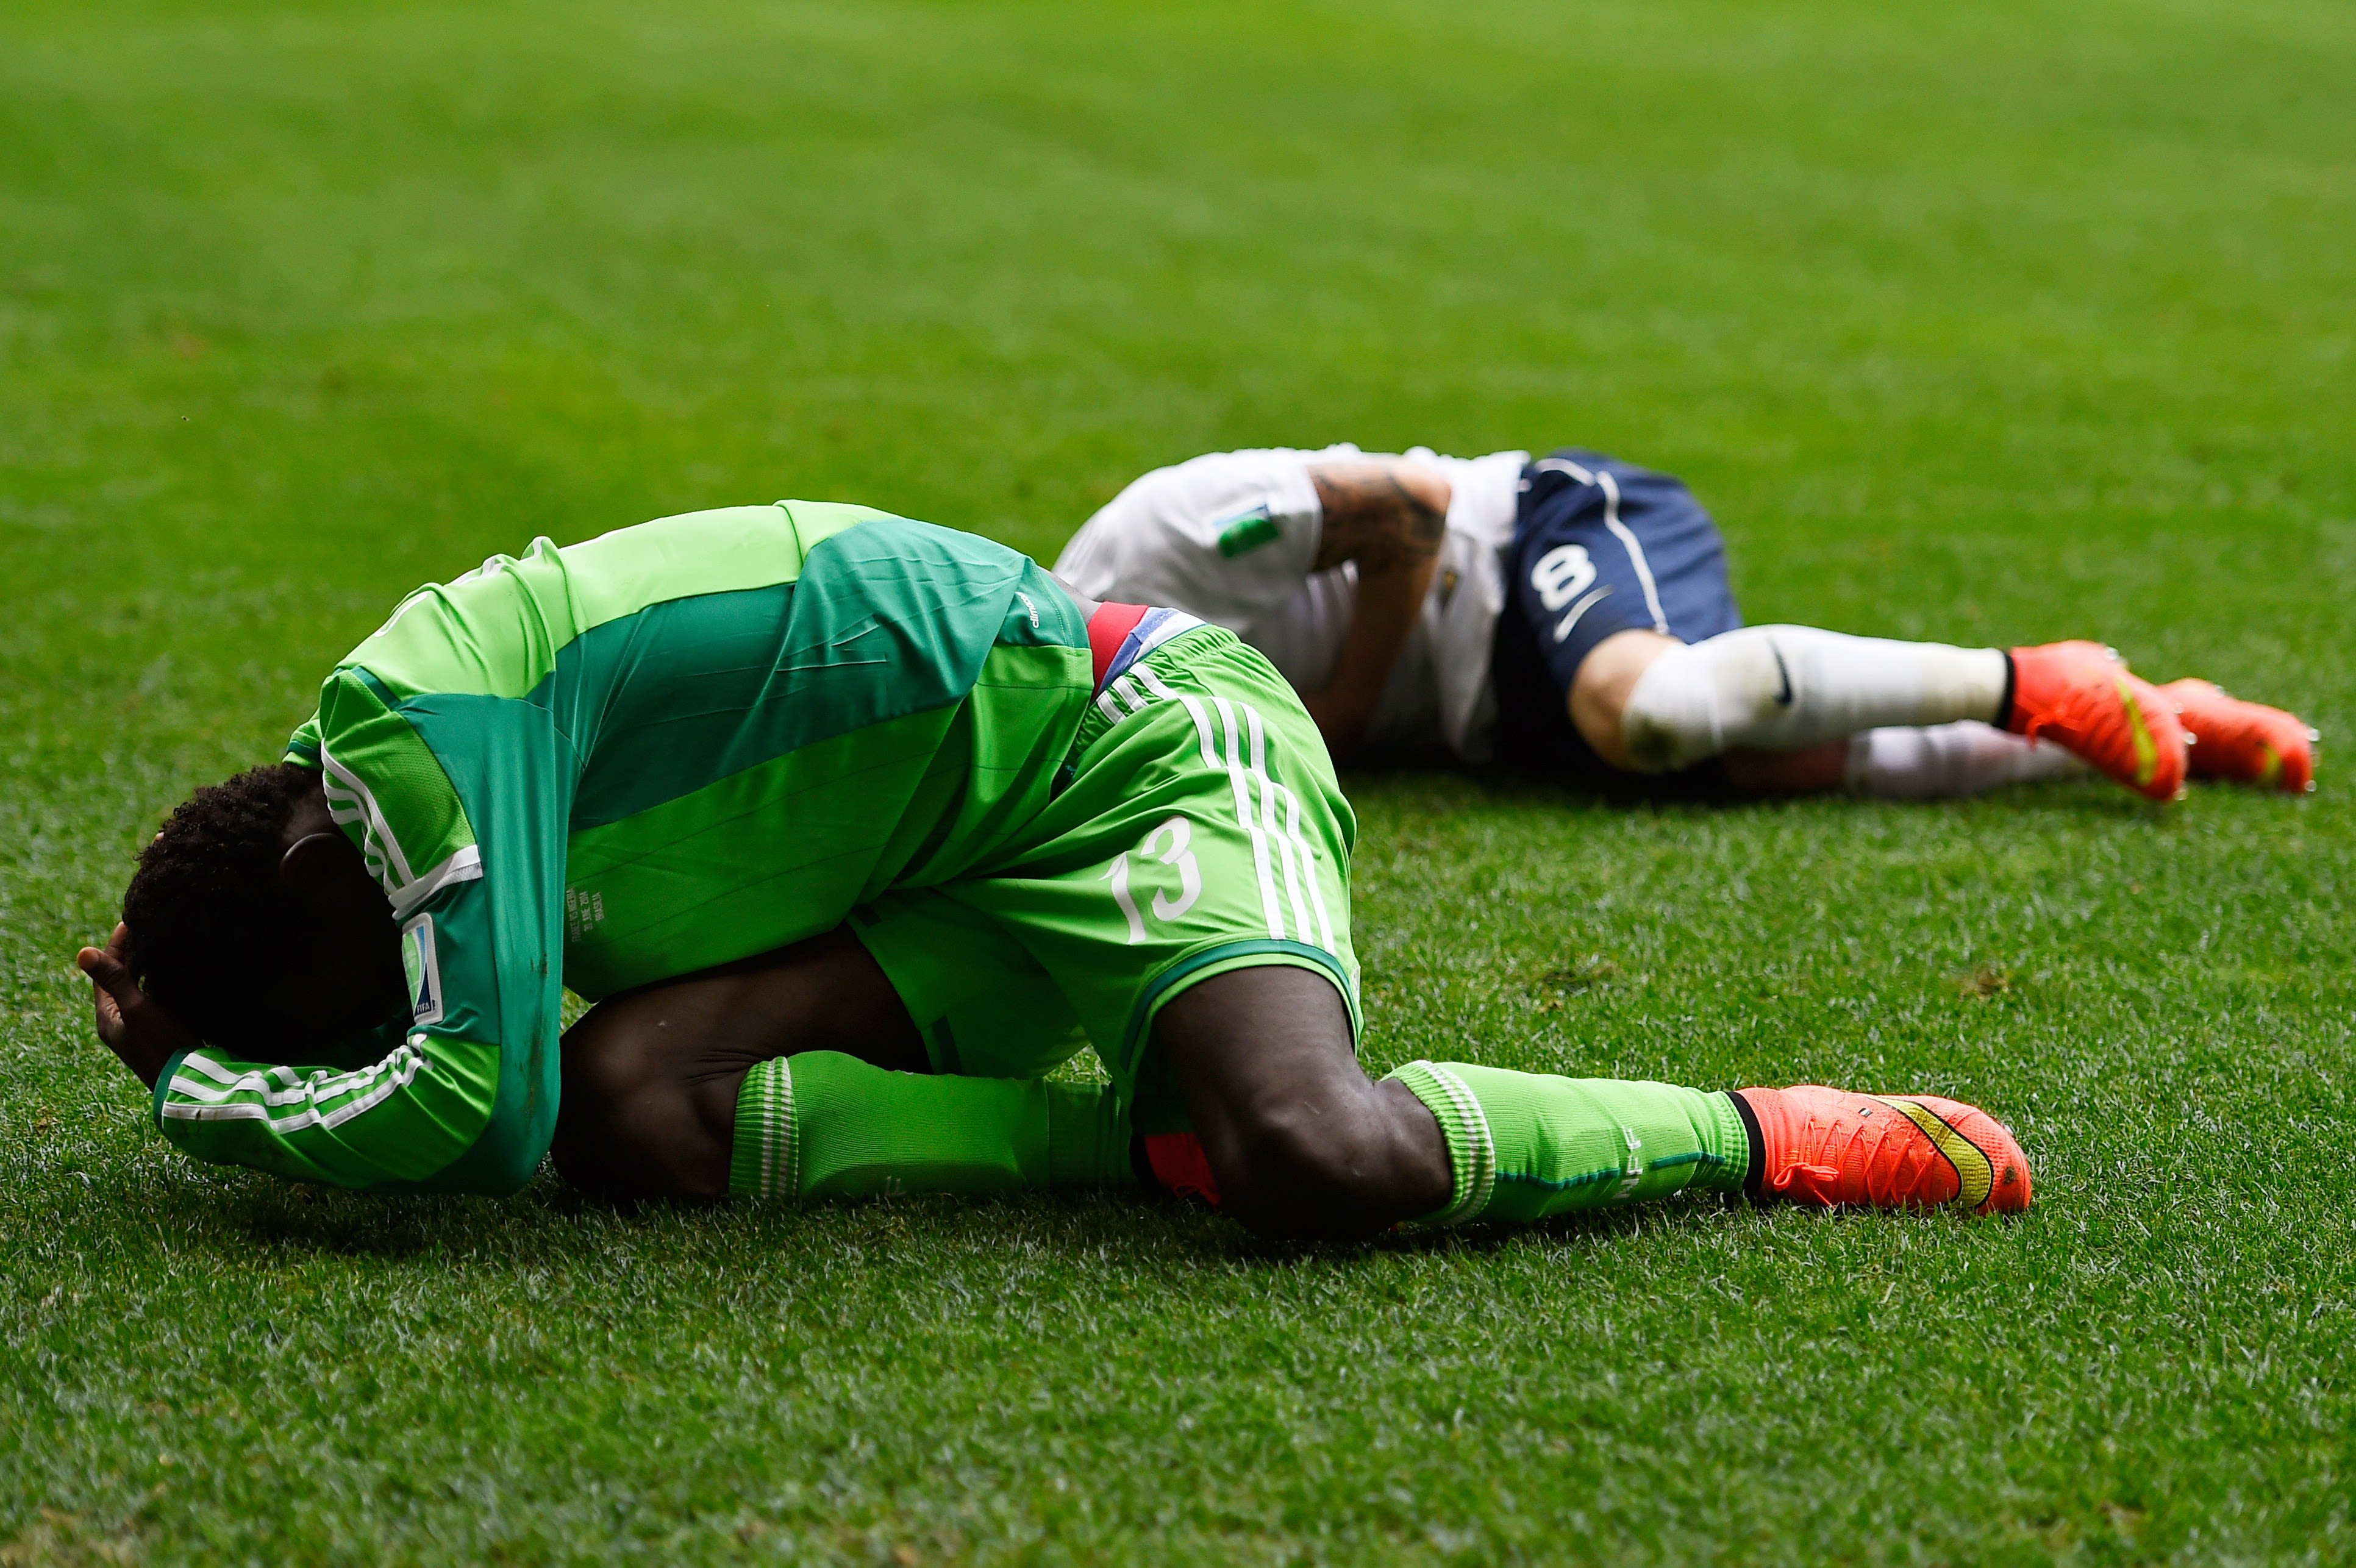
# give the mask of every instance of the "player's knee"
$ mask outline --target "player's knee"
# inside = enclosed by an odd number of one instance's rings
[[[1708,657],[1697,646],[1683,645],[1663,651],[1645,670],[1628,695],[1622,712],[1622,738],[1632,769],[1655,773],[1687,766],[1723,749]]]
[[[690,1085],[661,1050],[623,1013],[601,1019],[594,1011],[567,1034],[562,1043],[562,1083],[552,1153],[561,1177],[584,1190],[606,1198],[713,1197],[725,1195],[725,1150],[714,1159],[712,1140],[701,1129]]]
[[[1215,976],[1171,1000],[1155,1024],[1155,1040],[1188,1104],[1224,1211],[1261,1233],[1294,1236],[1364,1235],[1409,1212],[1387,1190],[1398,1182],[1400,1137],[1397,1115],[1360,1068],[1352,1047],[1350,1013],[1341,994],[1324,976],[1290,965],[1261,965]]]
[[[645,1131],[640,1092],[648,1086],[646,1066],[611,1029],[600,1028],[594,1016],[567,1033],[562,1045],[563,1066],[558,1115],[551,1152],[559,1174],[572,1185],[602,1196],[629,1196],[638,1184],[627,1179],[632,1168],[644,1163]]]
[[[1297,1101],[1265,1108],[1242,1121],[1222,1149],[1207,1150],[1220,1188],[1223,1207],[1248,1226],[1266,1233],[1293,1236],[1329,1236],[1364,1233],[1382,1223],[1376,1212],[1391,1182],[1388,1142],[1368,1118],[1339,1107],[1323,1107]]]
[[[1622,714],[1622,734],[1631,766],[1641,772],[1663,772],[1690,766],[1738,744],[1756,743],[1762,725],[1771,723],[1780,707],[1792,701],[1792,679],[1766,627],[1752,627],[1663,651],[1645,670],[1629,694]]]

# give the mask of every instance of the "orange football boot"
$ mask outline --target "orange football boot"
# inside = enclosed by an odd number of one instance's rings
[[[1930,1095],[1879,1096],[1804,1084],[1785,1089],[1746,1089],[1737,1092],[1755,1120],[1764,1158],[1749,1183],[1754,1196],[1835,1205],[1914,1206],[1964,1205],[1976,1214],[2024,1211],[2030,1204],[2030,1170],[2022,1150],[2008,1130],[1976,1107]]]
[[[2134,675],[2114,651],[2094,642],[2069,641],[2010,650],[2014,677],[2008,728],[2015,734],[2058,743],[2119,784],[2157,801],[2173,800],[2182,794],[2189,765],[2185,735],[2173,701]]]
[[[2319,735],[2288,711],[2232,698],[2211,681],[2187,677],[2158,688],[2162,695],[2176,704],[2180,723],[2196,743],[2190,760],[2192,777],[2248,783],[2293,794],[2313,790],[2314,744]]]

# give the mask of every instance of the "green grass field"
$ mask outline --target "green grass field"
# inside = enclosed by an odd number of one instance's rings
[[[376,1200],[193,1166],[151,1133],[142,1093],[93,1038],[71,952],[110,926],[136,845],[187,788],[273,754],[326,670],[406,589],[545,533],[568,541],[667,512],[787,495],[862,500],[1052,553],[1128,477],[1200,450],[1266,443],[1598,447],[1686,475],[1724,524],[1750,616],[1975,642],[2101,635],[2156,676],[2203,673],[2356,738],[2356,11],[2263,0],[1452,5],[13,5],[0,15],[0,1562],[2327,1562],[2356,1558],[2356,794],[2332,752],[2309,800],[2205,791],[2165,812],[2092,784],[1918,809],[1833,803],[1630,811],[1440,773],[1355,776],[1371,1062],[1430,1054],[1706,1084],[1822,1080],[1968,1097],[2011,1122],[2036,1162],[2038,1207],[2019,1223],[1672,1205],[1535,1231],[1279,1250],[1198,1211],[1113,1199],[616,1214],[542,1179],[508,1202]]]

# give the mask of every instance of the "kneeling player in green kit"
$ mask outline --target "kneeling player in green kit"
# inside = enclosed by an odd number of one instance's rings
[[[1700,1186],[1829,1202],[2026,1207],[2029,1173],[2017,1143],[1988,1116],[1951,1101],[1807,1088],[1718,1093],[1419,1061],[1376,1083],[1360,1070],[1347,880],[1355,825],[1312,724],[1279,675],[1229,634],[1173,612],[1083,601],[1027,559],[982,539],[858,508],[795,502],[669,517],[560,550],[546,543],[414,594],[333,671],[283,762],[197,794],[146,848],[109,947],[84,950],[102,1037],[153,1090],[158,1128],[193,1156],[378,1191],[513,1191],[552,1147],[571,1179],[613,1194],[808,1197],[1160,1179],[1272,1234],[1361,1235],[1402,1221],[1521,1220]],[[1088,1041],[1112,1077],[1103,1088],[1041,1081]],[[598,1004],[558,1047],[564,986]]]

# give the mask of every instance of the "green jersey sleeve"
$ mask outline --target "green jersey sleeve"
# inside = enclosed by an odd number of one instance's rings
[[[548,709],[529,700],[464,694],[395,695],[362,667],[347,665],[327,682],[317,716],[295,733],[287,759],[320,767],[330,810],[385,890],[400,926],[412,1014],[410,1028],[387,1055],[359,1067],[269,1067],[201,1049],[177,1059],[159,1080],[155,1112],[164,1135],[192,1155],[297,1178],[377,1190],[513,1191],[530,1179],[552,1137],[558,1086],[565,767]]]
[[[463,1040],[437,1044],[419,1031],[375,1063],[352,1071],[249,1063],[207,1049],[187,1052],[168,1064],[156,1087],[157,1120],[166,1137],[198,1158],[248,1166],[294,1179],[362,1188],[429,1183],[481,1139],[496,1103],[498,1049]]]

